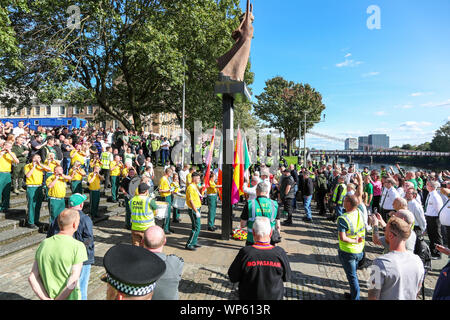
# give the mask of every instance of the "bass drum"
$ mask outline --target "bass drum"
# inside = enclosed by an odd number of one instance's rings
[[[132,197],[136,196],[137,190],[141,182],[141,178],[136,176],[130,182],[128,190],[128,194]]]
[[[186,209],[186,196],[181,194],[174,194],[173,197],[173,207],[178,208],[176,209],[182,210]]]
[[[158,209],[154,210],[154,215],[157,220],[163,220],[169,217],[168,206],[168,202],[156,201],[157,208]]]

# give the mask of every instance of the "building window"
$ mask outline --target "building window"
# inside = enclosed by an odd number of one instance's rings
[[[32,110],[32,108],[31,107],[27,107],[26,110],[26,112],[25,112],[27,116],[31,116]]]
[[[74,107],[73,109],[73,113],[74,115],[78,115],[79,113],[79,108],[78,107]]]
[[[59,115],[65,115],[66,111],[65,106],[60,106],[59,109]]]
[[[93,114],[93,106],[88,106],[87,109],[87,114]]]
[[[46,106],[46,115],[51,115],[51,106]]]
[[[11,113],[11,107],[7,107],[6,110],[6,116],[9,116],[7,117],[11,116],[12,111]]]
[[[40,116],[40,106],[36,106],[35,109],[35,114],[36,116]]]

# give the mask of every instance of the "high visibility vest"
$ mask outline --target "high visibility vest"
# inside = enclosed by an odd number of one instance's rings
[[[110,167],[110,155],[112,155],[108,152],[103,152],[101,155],[102,169],[109,169]]]
[[[362,237],[363,241],[357,244],[344,242],[339,237],[339,246],[340,250],[349,253],[354,253],[354,254],[363,252],[365,244],[365,225],[362,213],[359,209],[357,209],[349,213],[345,213],[337,219],[344,219],[349,227],[346,233],[347,237],[354,239],[358,237]]]
[[[344,184],[338,184],[335,189],[333,195],[332,201],[337,204],[342,205],[343,201],[344,198],[347,192],[347,186]],[[339,186],[342,186],[343,188],[342,192],[338,200],[337,198],[336,200],[337,196],[338,190]]]
[[[154,214],[150,206],[151,198],[145,196],[137,195],[130,200],[129,204],[131,212],[131,216],[132,230],[139,231],[145,231],[150,227],[155,225]]]
[[[254,242],[253,233],[253,225],[257,216],[264,216],[269,218],[272,229],[275,228],[277,212],[278,212],[278,203],[268,198],[258,198],[261,208],[256,200],[256,199],[248,201],[248,206],[249,218],[247,222],[247,227],[248,231],[247,240],[252,243]],[[262,207],[263,211],[260,211]]]

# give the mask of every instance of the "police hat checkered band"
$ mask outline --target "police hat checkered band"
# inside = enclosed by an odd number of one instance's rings
[[[149,294],[154,291],[154,290],[156,286],[156,282],[149,285],[143,286],[137,287],[139,286],[135,286],[124,284],[114,279],[108,274],[106,279],[109,284],[119,291],[129,296],[144,296]]]

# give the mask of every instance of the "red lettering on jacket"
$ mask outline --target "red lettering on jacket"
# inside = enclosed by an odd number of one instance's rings
[[[247,268],[248,267],[265,266],[281,268],[281,264],[280,262],[268,261],[263,261],[259,260],[257,261],[248,261],[246,264]]]

